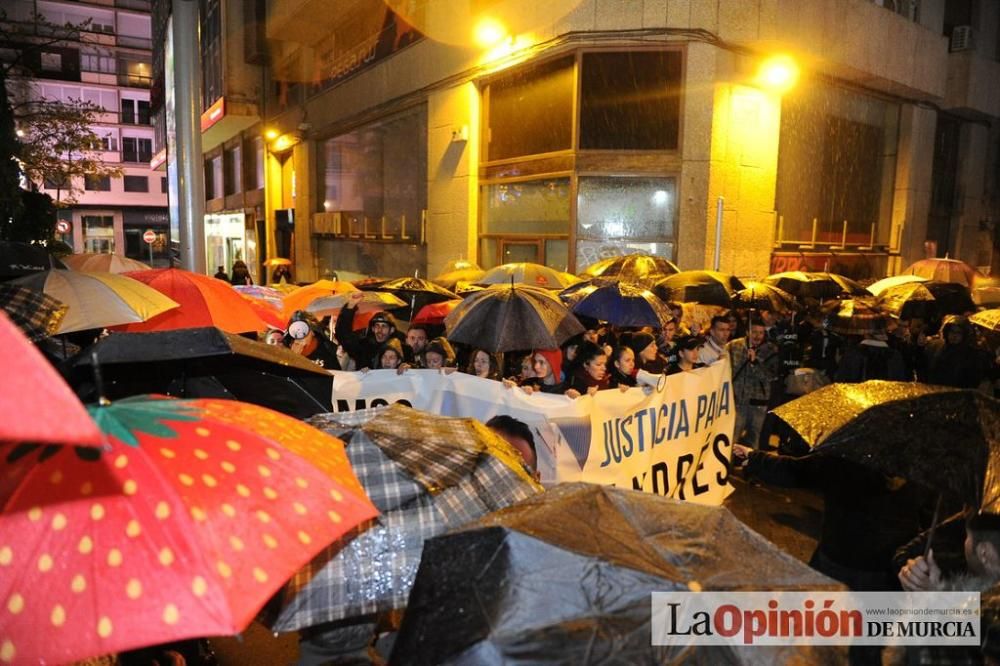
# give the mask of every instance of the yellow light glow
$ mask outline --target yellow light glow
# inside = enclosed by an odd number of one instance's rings
[[[274,149],[277,151],[281,151],[289,147],[291,143],[287,136],[282,136],[274,143]]]
[[[488,17],[484,17],[475,25],[474,32],[474,38],[477,45],[483,48],[487,48],[492,46],[504,39],[507,35],[507,30],[502,23],[494,19]]]
[[[264,135],[267,140],[273,140],[279,136],[279,134],[276,130],[272,129],[266,130]]]
[[[776,55],[765,59],[760,65],[756,79],[759,86],[782,95],[796,85],[799,77],[799,67],[793,58],[787,55]]]

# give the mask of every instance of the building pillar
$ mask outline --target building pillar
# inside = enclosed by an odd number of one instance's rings
[[[302,141],[294,146],[292,156],[295,184],[292,207],[295,211],[295,226],[294,239],[295,267],[294,275],[296,280],[312,282],[319,279],[318,258],[315,253],[312,232],[312,214],[316,209],[317,189],[315,179],[315,144],[311,141]]]
[[[206,256],[204,232],[204,204],[205,200],[204,171],[200,126],[202,77],[199,38],[199,4],[194,0],[172,0],[174,82],[175,86],[177,161],[179,178],[180,246],[180,264],[182,268],[199,273],[206,273]]]
[[[932,169],[937,116],[935,111],[911,105],[901,105],[900,110],[900,131],[893,203],[892,224],[889,239],[890,248],[898,251],[898,256],[890,258],[888,274],[896,274],[912,263],[924,257],[924,243],[927,237],[932,181]]]

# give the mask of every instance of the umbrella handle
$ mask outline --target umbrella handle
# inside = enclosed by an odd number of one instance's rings
[[[942,494],[939,493],[936,503],[931,526],[928,532],[927,539],[923,555],[925,560],[928,558],[932,545],[934,535],[937,525],[942,504]]]

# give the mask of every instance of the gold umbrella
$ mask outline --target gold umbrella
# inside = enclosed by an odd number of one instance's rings
[[[65,256],[62,260],[67,267],[77,271],[123,273],[131,271],[147,270],[151,267],[142,262],[116,254],[102,253],[81,253]]]

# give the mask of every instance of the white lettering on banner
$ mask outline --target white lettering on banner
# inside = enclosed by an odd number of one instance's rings
[[[733,490],[728,481],[735,414],[728,358],[707,368],[667,377],[659,389],[648,394],[641,389],[609,390],[572,400],[564,396],[540,393],[528,394],[518,388],[506,389],[501,383],[461,373],[443,374],[435,370],[409,370],[398,376],[394,370],[377,370],[366,373],[334,372],[333,404],[335,411],[353,411],[398,402],[435,414],[476,418],[484,422],[499,414],[508,414],[529,424],[535,436],[539,473],[544,484],[581,481],[625,487],[705,504],[719,505]]]

